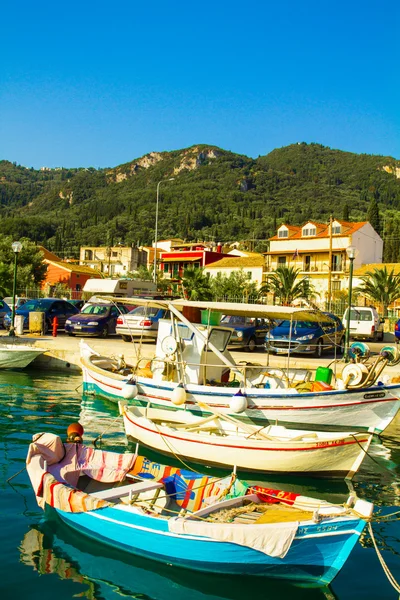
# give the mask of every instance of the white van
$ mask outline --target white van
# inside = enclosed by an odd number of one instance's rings
[[[384,337],[384,319],[380,318],[375,308],[371,307],[353,307],[352,305],[350,314],[349,333],[350,338],[357,339],[371,339],[375,341],[383,341]],[[347,328],[347,321],[348,307],[343,316],[342,322],[344,327]]]

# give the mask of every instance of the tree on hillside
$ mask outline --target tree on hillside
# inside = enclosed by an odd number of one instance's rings
[[[389,273],[386,267],[379,269],[375,269],[372,271],[367,271],[361,279],[363,280],[363,284],[355,288],[355,292],[361,293],[369,299],[382,305],[383,311],[383,315],[387,317],[388,311],[388,307],[391,303],[400,298],[400,273],[395,274],[393,269]]]
[[[292,304],[294,300],[301,298],[307,300],[315,295],[315,291],[308,278],[303,278],[298,280],[299,274],[301,270],[293,267],[281,266],[276,269],[275,273],[268,276],[265,284],[260,289],[260,295],[264,295],[267,293],[273,293],[274,297],[283,305],[288,305]]]
[[[210,284],[209,277],[204,274],[204,269],[190,267],[185,269],[182,280],[182,286],[184,293],[186,299],[196,301],[205,301],[213,299],[213,293]]]
[[[379,234],[381,233],[381,226],[379,209],[378,204],[375,198],[373,198],[370,203],[369,206],[367,215],[367,219],[376,232]]]

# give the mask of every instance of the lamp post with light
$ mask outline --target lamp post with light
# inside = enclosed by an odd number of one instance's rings
[[[17,267],[18,255],[22,249],[22,243],[17,241],[12,243],[12,249],[14,253],[14,274],[13,285],[12,308],[12,317],[9,335],[14,336],[15,334],[15,299],[16,293],[17,271]]]
[[[157,185],[156,206],[155,232],[154,255],[154,267],[153,280],[156,285],[157,283],[157,255],[158,221],[158,217],[159,195],[159,188],[161,183],[166,180],[160,180]],[[173,176],[166,181],[171,181],[175,179]]]
[[[350,263],[349,274],[348,297],[348,302],[346,324],[345,339],[344,358],[347,363],[349,360],[349,349],[350,327],[351,306],[352,292],[352,288],[353,268],[354,260],[356,256],[356,249],[354,246],[350,246],[346,249],[346,253],[349,259]]]

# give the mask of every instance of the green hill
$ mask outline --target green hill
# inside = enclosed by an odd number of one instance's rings
[[[81,244],[99,245],[121,243],[150,244],[154,237],[156,190],[160,180],[159,238],[180,237],[187,239],[212,239],[216,241],[253,240],[260,250],[263,246],[262,241],[273,235],[279,223],[300,224],[309,219],[326,221],[332,213],[337,219],[348,213],[350,220],[365,220],[371,200],[376,200],[391,237],[396,239],[400,212],[400,195],[399,162],[390,157],[363,155],[335,150],[316,144],[301,143],[274,150],[268,155],[253,159],[212,146],[200,145],[171,152],[152,153],[111,169],[54,169],[45,171],[30,169],[5,161],[0,161],[0,215],[2,232],[17,238],[25,235],[54,251],[75,254]]]

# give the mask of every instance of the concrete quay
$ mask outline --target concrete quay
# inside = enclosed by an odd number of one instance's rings
[[[40,336],[29,334],[12,338],[8,336],[7,332],[1,331],[0,336],[0,343],[32,344],[38,347],[47,349],[45,353],[37,358],[32,365],[39,369],[57,371],[70,371],[76,374],[81,372],[79,343],[82,338],[96,351],[106,356],[118,356],[123,355],[126,362],[136,364],[138,355],[142,356],[143,364],[155,356],[155,342],[149,341],[130,343],[124,342],[119,336],[113,335],[106,338],[71,337],[62,332],[55,337],[51,336]],[[266,367],[274,367],[284,369],[288,368],[288,357],[283,355],[278,356],[268,355],[265,351],[252,353],[241,350],[232,350],[231,353],[237,365],[241,362],[256,363]],[[328,366],[334,359],[333,353],[329,353],[319,359],[311,356],[291,355],[289,363],[291,368],[308,369],[314,371],[320,366]],[[387,366],[383,372],[390,377],[400,377],[400,366],[391,367]],[[379,348],[383,344],[374,344],[371,350],[379,353]],[[340,373],[344,363],[338,363],[338,375]],[[391,343],[386,341],[384,345]]]

